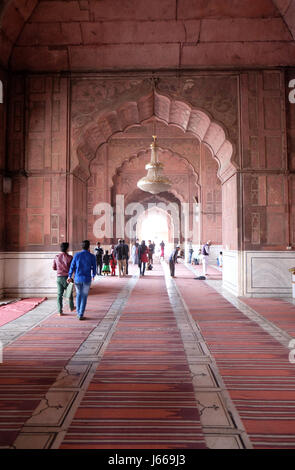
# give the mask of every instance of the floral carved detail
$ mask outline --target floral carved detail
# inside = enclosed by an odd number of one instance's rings
[[[101,111],[106,111],[117,108],[119,104],[132,99],[138,99],[138,97],[150,90],[151,85],[148,80],[135,79],[133,80],[108,80],[94,79],[84,80],[74,79],[72,83],[72,125],[74,129],[80,128],[91,122],[95,114]]]
[[[237,141],[238,131],[238,78],[233,75],[227,76],[219,76],[213,77],[203,76],[191,78],[182,78],[178,80],[174,78],[162,78],[158,80],[157,87],[158,91],[169,95],[175,99],[184,99],[194,107],[202,108],[210,113],[214,119],[225,124],[227,128],[231,138]]]

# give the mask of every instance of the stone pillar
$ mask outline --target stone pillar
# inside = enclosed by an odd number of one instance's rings
[[[5,171],[5,159],[6,137],[6,108],[8,100],[7,99],[7,90],[6,73],[0,69],[0,87],[1,85],[0,94],[0,160],[0,299],[3,295],[4,279],[4,261],[2,253],[5,247],[5,198],[3,182]]]
[[[252,296],[291,295],[290,275],[287,269],[294,266],[295,257],[290,234],[290,195],[292,191],[292,177],[289,173],[289,167],[287,155],[286,128],[286,104],[284,72],[277,70],[265,70],[267,71],[249,72],[243,73],[241,77],[242,155],[242,168],[240,176],[242,191],[242,205],[243,209],[242,220],[241,247],[243,259],[243,280],[242,291],[243,295]]]
[[[8,151],[8,168],[13,179],[12,192],[7,199],[7,209],[8,213],[6,234],[7,240],[7,248],[10,252],[5,261],[5,292],[10,295],[38,295],[43,288],[43,293],[47,292],[53,294],[56,288],[56,273],[51,270],[52,259],[59,250],[60,242],[68,240],[68,186],[67,182],[69,166],[68,161],[68,79],[55,75],[37,75],[27,76],[17,75],[12,79],[10,102],[9,140]]]

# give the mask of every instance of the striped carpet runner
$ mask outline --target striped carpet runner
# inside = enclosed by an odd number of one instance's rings
[[[260,314],[268,320],[286,332],[295,339],[295,306],[284,300],[279,298],[275,299],[261,298],[242,298],[241,300]]]
[[[160,276],[146,276],[138,281],[122,314],[116,329],[76,414],[61,446],[62,449],[100,449],[197,449],[206,447],[204,437],[202,432],[189,369],[180,334],[170,304],[161,267],[157,266]]]
[[[194,319],[198,324],[211,352],[217,363],[219,370],[246,429],[254,448],[278,448],[282,449],[295,448],[295,366],[288,361],[289,350],[284,347],[257,324],[250,320],[206,283],[202,281],[194,280],[191,272],[183,265],[178,265],[176,272],[176,283]],[[277,305],[276,301],[268,299],[267,311],[270,305]],[[295,308],[291,304],[289,310],[293,310],[293,326],[295,317]],[[275,316],[278,320],[278,311]],[[289,332],[293,331],[290,325]],[[270,318],[269,312],[266,316]],[[281,327],[284,325],[279,321]]]
[[[87,308],[90,319],[80,323],[74,313],[59,317],[55,314],[5,347],[3,355],[3,362],[0,366],[0,447],[7,447],[12,445],[24,424],[31,417],[33,412],[70,359],[90,333],[102,319],[116,296],[122,287],[122,284],[109,289],[107,294],[102,295],[100,285],[90,290],[93,294],[97,291],[97,295],[89,296]]]

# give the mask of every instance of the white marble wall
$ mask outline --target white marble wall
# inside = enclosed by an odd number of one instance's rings
[[[244,259],[244,295],[251,297],[267,297],[274,296],[279,297],[288,296],[292,297],[292,276],[288,269],[294,267],[295,267],[295,252],[290,251],[274,252],[248,251],[243,253]]]
[[[241,265],[240,260],[241,258],[238,251],[229,251],[223,250],[223,266],[222,270],[223,274],[223,287],[234,295],[241,295],[240,282],[241,278],[240,271]]]
[[[292,296],[292,284],[291,274],[288,269],[295,266],[295,252],[268,252],[254,251],[240,252],[223,250],[223,287],[236,296],[261,297],[275,297]],[[0,296],[13,297],[24,297],[39,296],[56,297],[56,272],[52,270],[52,262],[56,253],[48,252],[9,252],[0,254]],[[216,246],[214,250],[211,250],[210,263],[216,265],[216,257],[221,248]]]
[[[44,296],[51,297],[56,296],[56,271],[53,271],[52,266],[53,260],[56,253],[44,252],[22,252],[18,253],[14,252],[8,252],[3,254],[4,268],[4,293],[6,297],[21,297]]]

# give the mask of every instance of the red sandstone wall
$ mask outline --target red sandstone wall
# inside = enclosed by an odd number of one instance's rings
[[[21,76],[14,79],[12,86],[10,109],[9,136],[9,150],[8,169],[13,175],[13,192],[8,198],[8,210],[10,215],[7,220],[8,242],[8,248],[12,250],[58,250],[59,243],[67,238],[66,218],[67,198],[67,186],[65,173],[68,167],[67,148],[67,79],[58,77],[42,76],[29,77],[25,79]],[[27,114],[24,113],[25,102],[27,107]]]
[[[6,66],[9,61],[14,70],[47,71],[62,70],[66,71],[129,70],[165,68],[169,69],[219,67],[244,67],[294,65],[294,48],[292,43],[293,9],[287,7],[287,0],[275,0],[284,15],[284,20],[272,0],[206,0],[111,0],[72,0],[68,1],[56,0],[10,0],[7,4],[2,21],[0,33],[0,62]]]
[[[150,141],[137,144],[134,139],[118,141],[117,146],[108,144],[99,153],[99,166],[87,183],[89,161],[95,154],[98,143],[104,132],[108,138],[110,131],[102,121],[100,128],[94,126],[96,108],[103,114],[105,108],[109,112],[123,104],[147,96],[149,89],[147,80],[103,79],[73,79],[73,101],[68,100],[68,78],[41,76],[15,76],[12,82],[9,119],[8,169],[13,175],[13,193],[7,196],[7,237],[10,250],[57,250],[59,242],[67,238],[76,246],[87,236],[92,239],[93,215],[93,205],[102,200],[111,202],[111,188],[115,171],[119,166],[139,149],[148,148]],[[285,86],[283,72],[275,70],[271,71],[243,72],[240,77],[236,74],[194,77],[190,79],[180,78],[176,90],[174,77],[161,79],[158,85],[159,92],[201,107],[209,112],[217,120],[223,122],[236,149],[234,160],[237,166],[241,166],[241,181],[234,177],[225,183],[223,190],[223,245],[235,250],[239,248],[237,228],[244,233],[240,235],[246,249],[284,249],[289,242],[288,194],[295,193],[292,177],[288,188],[287,168],[285,105]],[[206,221],[208,233],[203,236],[220,243],[221,224],[220,219],[220,193],[211,188],[202,196],[207,208],[214,203],[215,222]],[[173,148],[179,156],[184,156],[192,166],[196,165],[196,150],[192,148],[190,152],[181,142],[174,143]],[[294,109],[288,106],[288,129],[291,164],[293,169]],[[80,141],[83,131],[89,140],[89,147],[81,147],[84,153],[81,157],[84,167],[77,165],[78,159],[72,144]],[[120,117],[124,125],[135,123],[131,108],[122,109]],[[211,156],[208,175],[204,174],[205,185],[210,185],[213,168],[216,176],[216,165]],[[240,79],[241,89],[241,132],[239,132],[237,85]],[[70,159],[76,172],[69,182]],[[194,190],[190,183],[190,191],[182,196],[192,198]],[[68,115],[70,103],[72,111],[70,130]],[[292,238],[294,231],[294,209],[292,208]],[[241,184],[242,192],[237,190],[237,184]],[[88,212],[88,228],[85,220]],[[70,132],[72,141],[68,142]]]
[[[5,159],[6,137],[6,115],[7,95],[6,90],[7,92],[6,74],[0,70],[0,79],[3,83],[3,87],[4,101],[2,105],[0,102],[0,250],[3,250],[5,241],[4,237],[5,233],[5,197],[2,190],[3,184],[3,178],[2,173],[5,168]]]
[[[217,176],[218,166],[217,162],[214,159],[209,149],[204,146],[201,146],[200,175],[200,180],[202,192],[201,203],[201,215],[202,219],[201,228],[201,242],[204,243],[210,239],[214,245],[222,245],[222,190],[221,183]]]
[[[222,222],[223,220],[222,229],[222,243],[225,250],[239,250],[238,229],[238,179],[236,173],[222,185]]]
[[[286,106],[287,126],[288,148],[288,163],[290,172],[290,176],[288,182],[288,186],[289,202],[291,206],[290,215],[290,235],[291,243],[295,245],[295,103],[290,103],[290,92],[295,88],[289,88],[290,81],[295,79],[295,69],[290,69],[286,74]],[[294,97],[294,94],[291,96]]]
[[[241,75],[242,151],[243,216],[244,244],[244,249],[285,249],[290,243],[289,239],[288,194],[288,179],[286,172],[288,167],[286,141],[285,90],[284,72],[271,71],[247,72]]]
[[[87,238],[87,190],[86,183],[75,176],[71,174],[70,181],[70,199],[68,217],[68,223],[69,235],[68,239],[71,245],[71,249],[75,250],[79,250],[81,247],[81,242]]]

